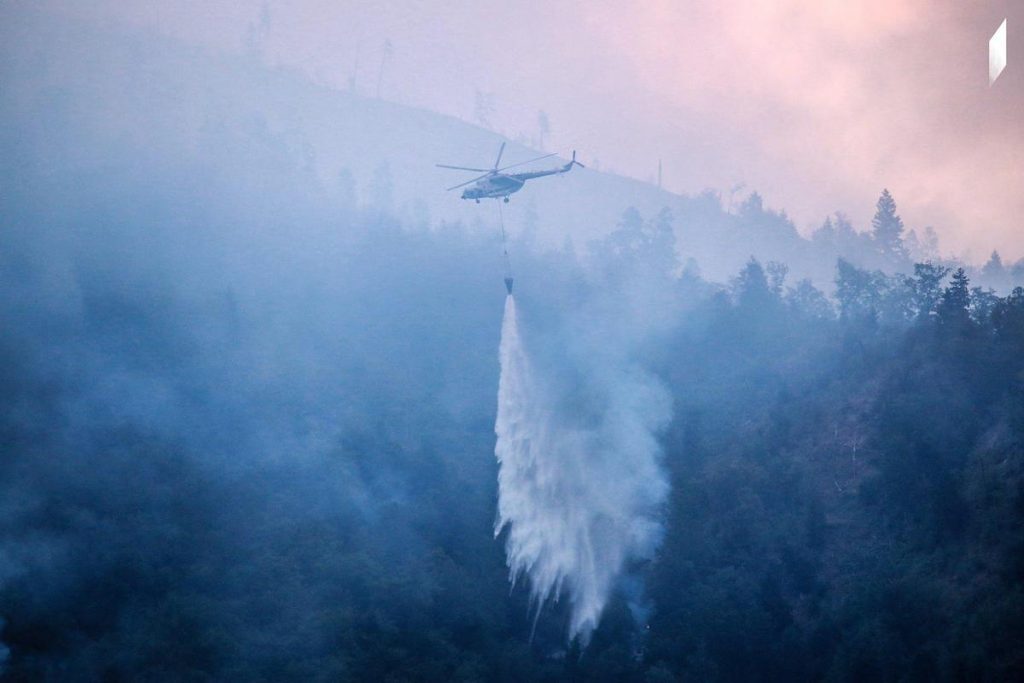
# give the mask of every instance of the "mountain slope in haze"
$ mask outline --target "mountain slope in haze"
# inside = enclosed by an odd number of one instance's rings
[[[8,24],[2,54],[6,96],[1,104],[5,118],[28,121],[40,117],[38,146],[49,151],[23,162],[102,166],[104,149],[130,150],[144,158],[171,161],[217,152],[235,160],[241,175],[251,154],[293,168],[295,180],[328,199],[372,204],[412,222],[433,224],[456,221],[496,230],[497,208],[493,200],[476,206],[443,189],[468,179],[471,174],[435,168],[435,163],[489,167],[503,138],[497,134],[450,117],[318,86],[297,73],[263,66],[256,57],[215,55],[147,34],[123,34],[122,29],[83,25],[54,18],[42,11],[22,13]],[[578,251],[613,230],[628,207],[635,207],[645,219],[653,219],[664,207],[670,209],[682,263],[694,258],[704,277],[723,281],[753,255],[763,261],[784,261],[795,276],[809,276],[822,285],[830,284],[836,254],[801,237],[785,217],[750,203],[739,215],[724,212],[715,194],[688,197],[669,193],[649,184],[587,168],[562,176],[531,181],[506,208],[506,227],[513,236],[524,236],[556,248],[571,240]],[[539,156],[542,152],[510,142],[502,162],[511,163]],[[538,168],[563,162],[554,158],[537,163]],[[55,126],[65,133],[60,139],[49,133]],[[580,149],[580,159],[587,162],[587,150]]]

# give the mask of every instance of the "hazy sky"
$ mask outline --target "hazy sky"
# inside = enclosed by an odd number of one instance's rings
[[[538,110],[546,111],[552,124],[548,147],[564,151],[576,147],[584,160],[640,179],[653,179],[661,157],[667,189],[689,193],[715,187],[728,202],[731,188],[758,189],[772,207],[785,209],[805,233],[834,209],[849,213],[858,228],[866,228],[881,187],[892,189],[908,227],[935,226],[944,251],[983,261],[994,246],[1010,259],[1024,256],[1024,51],[1018,65],[1016,43],[1024,38],[1024,3],[907,0],[738,2],[489,0],[399,1],[149,0],[68,5],[67,11],[152,26],[184,40],[231,51],[242,51],[251,28],[259,25],[264,3],[270,20],[264,49],[268,63],[298,67],[320,83],[347,88],[352,77],[363,94],[374,94],[385,39],[394,49],[383,74],[383,97],[473,120],[477,91],[493,96],[492,126],[511,137],[536,135]],[[1004,17],[1008,17],[1009,56],[1007,69],[991,89],[988,84],[987,41]]]

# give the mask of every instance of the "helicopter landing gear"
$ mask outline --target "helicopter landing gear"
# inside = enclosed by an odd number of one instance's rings
[[[505,203],[509,203],[510,200],[508,196],[506,196],[503,198],[503,202]]]

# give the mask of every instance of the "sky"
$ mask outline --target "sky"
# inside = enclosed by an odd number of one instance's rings
[[[296,69],[322,84],[375,96],[379,82],[381,97],[478,122],[483,101],[487,126],[514,138],[537,140],[541,110],[551,122],[544,148],[564,152],[575,148],[589,165],[645,180],[655,180],[660,159],[665,189],[690,194],[709,188],[720,191],[727,206],[757,189],[771,208],[784,209],[805,235],[835,210],[849,214],[858,229],[867,229],[881,188],[891,189],[908,228],[935,227],[943,253],[980,263],[994,247],[1007,259],[1024,258],[1024,69],[1015,59],[1017,36],[1024,36],[1024,2],[921,0],[691,2],[660,0],[630,3],[607,1],[408,0],[384,3],[358,0],[159,0],[141,1],[57,4],[63,12],[153,29],[210,49],[241,53],[261,33],[263,58],[270,64]],[[988,81],[988,40],[1004,18],[1008,19],[1009,66],[992,87]],[[392,46],[382,69],[386,41]]]

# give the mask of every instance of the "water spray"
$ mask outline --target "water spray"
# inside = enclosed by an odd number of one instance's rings
[[[661,537],[659,511],[669,488],[658,461],[660,450],[654,433],[668,420],[669,399],[641,374],[625,365],[605,348],[596,347],[585,356],[584,379],[569,383],[536,371],[517,313],[515,297],[506,298],[499,354],[500,368],[494,450],[498,463],[498,510],[494,536],[505,533],[506,560],[512,584],[527,581],[535,620],[544,605],[563,596],[570,601],[568,637],[586,645],[610,597],[632,561],[650,558]],[[586,410],[580,412],[580,396],[585,396]]]

